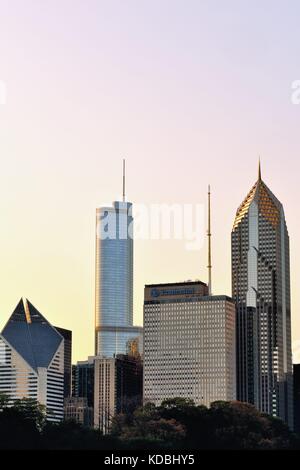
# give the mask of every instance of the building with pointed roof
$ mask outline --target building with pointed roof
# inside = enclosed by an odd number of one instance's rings
[[[0,393],[8,395],[11,405],[15,399],[32,398],[46,407],[47,420],[57,422],[63,419],[64,385],[64,338],[27,299],[21,299],[0,335]]]
[[[282,418],[292,429],[293,425],[293,382],[291,340],[290,275],[289,246],[289,238],[283,206],[263,181],[259,163],[258,179],[238,209],[234,221],[232,233],[232,296],[236,303],[237,311],[237,396],[239,400],[254,404],[260,411]]]

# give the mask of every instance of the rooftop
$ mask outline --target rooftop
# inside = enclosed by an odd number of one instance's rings
[[[242,203],[239,207],[237,211],[233,227],[234,230],[240,223],[248,213],[250,206],[253,201],[257,202],[259,208],[259,212],[275,227],[278,226],[280,219],[280,214],[282,207],[281,203],[278,200],[267,186],[262,179],[261,174],[261,169],[259,164],[258,180],[251,189]]]
[[[198,281],[188,281],[169,283],[150,284],[146,284],[145,286],[146,288],[161,287],[179,286],[183,286],[200,285],[207,286],[207,284],[201,281],[197,280]]]
[[[47,368],[50,364],[63,338],[57,331],[43,316],[27,299],[21,299],[1,333],[2,337],[7,341],[10,346],[14,348],[21,357],[29,364],[32,369],[36,370],[40,367]]]

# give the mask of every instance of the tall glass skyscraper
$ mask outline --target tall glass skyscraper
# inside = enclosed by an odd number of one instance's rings
[[[258,179],[237,211],[232,232],[232,295],[237,305],[237,396],[239,400],[254,404],[260,411],[282,418],[292,429],[293,425],[293,379],[291,345],[290,271],[289,250],[289,237],[282,205],[262,180],[260,168]]]
[[[107,357],[113,357],[117,354],[126,354],[134,338],[140,343],[140,353],[142,346],[142,328],[133,326],[133,227],[132,204],[128,202],[113,202],[112,207],[103,207],[96,210],[96,272],[95,326],[95,354]]]

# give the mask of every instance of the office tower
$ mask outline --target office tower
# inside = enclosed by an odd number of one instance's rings
[[[96,247],[95,286],[96,290],[95,299],[95,354],[101,356],[112,357],[117,354],[125,354],[128,341],[135,337],[139,337],[141,343],[142,337],[142,328],[133,326],[133,227],[132,204],[125,201],[125,172],[123,172],[123,201],[114,202],[112,207],[102,207],[96,210]]]
[[[95,357],[95,377],[94,400],[94,426],[99,429],[105,434],[109,432],[111,421],[115,414],[133,412],[136,408],[142,404],[143,374],[143,368],[140,356],[118,355],[114,358]]]
[[[237,311],[237,394],[238,400],[252,403],[262,412],[282,418],[292,429],[293,425],[293,377],[291,347],[290,275],[289,252],[289,237],[282,205],[262,180],[260,166],[258,179],[237,211],[232,232],[232,295],[236,303]]]
[[[72,331],[58,327],[54,328],[63,336],[64,340],[64,397],[67,398],[71,396],[72,374]]]
[[[73,367],[74,381],[74,391],[73,396],[77,398],[86,398],[88,407],[94,407],[94,362],[95,356],[91,356],[85,361],[80,361]]]
[[[0,336],[0,392],[8,395],[11,405],[15,399],[30,398],[45,406],[47,421],[58,422],[63,419],[64,381],[64,339],[57,331],[28,300],[21,300],[17,306],[3,330]]]
[[[152,402],[158,405],[165,399],[180,397],[192,399],[197,405],[202,404],[208,406],[213,402],[219,400],[231,401],[236,399],[235,334],[235,305],[228,296],[208,296],[208,286],[200,281],[171,284],[145,285],[144,312],[144,402]]]
[[[93,423],[94,417],[93,408],[88,406],[87,399],[82,397],[76,398],[78,397],[70,397],[65,399],[64,404],[64,417],[65,421],[71,420],[76,422],[84,426],[89,427],[93,427]]]
[[[76,397],[76,377],[77,365],[73,364],[75,365],[72,365],[71,383],[71,395],[72,397]]]
[[[294,364],[293,368],[294,376],[294,431],[300,435],[300,364]]]

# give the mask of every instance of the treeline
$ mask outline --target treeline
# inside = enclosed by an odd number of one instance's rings
[[[148,404],[128,415],[118,415],[113,419],[110,435],[103,436],[99,431],[87,428],[71,421],[52,424],[46,421],[44,408],[32,400],[25,399],[16,401],[13,406],[8,407],[7,397],[0,396],[0,449],[84,449],[107,450],[170,450],[189,449],[193,450],[210,449],[300,449],[300,438],[291,432],[285,424],[279,419],[261,414],[251,405],[238,402],[214,402],[209,409],[204,406],[197,406],[191,401],[179,398],[165,401],[158,407]]]
[[[121,415],[114,417],[112,429],[112,436],[116,437],[130,449],[156,448],[175,449],[238,449],[300,449],[300,438],[291,432],[287,426],[280,419],[261,414],[254,406],[239,402],[214,402],[210,408],[203,406],[196,406],[192,401],[180,398],[165,400],[159,408],[150,403],[137,410],[130,416]]]

